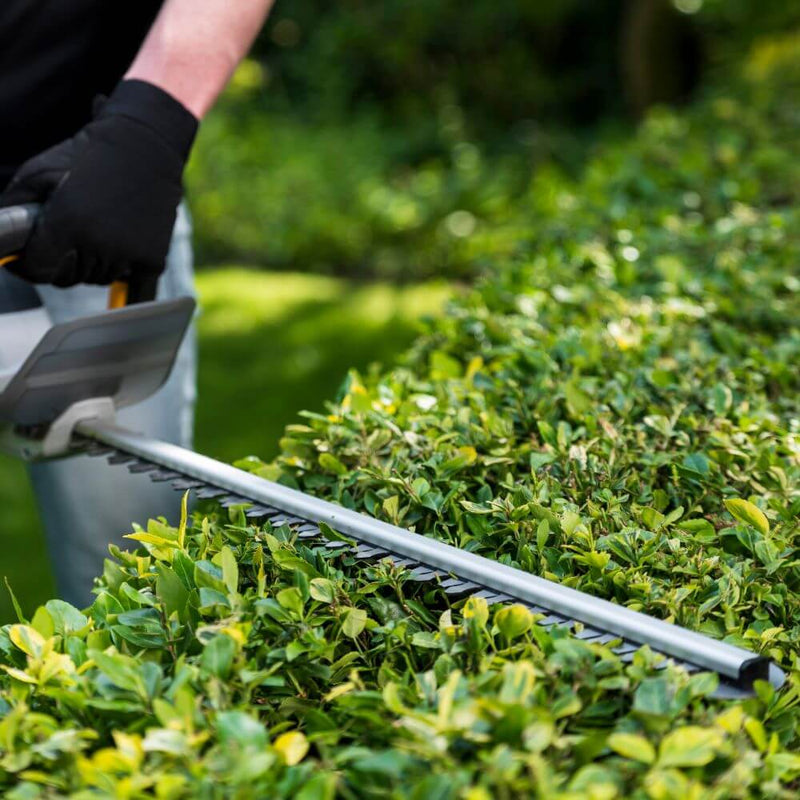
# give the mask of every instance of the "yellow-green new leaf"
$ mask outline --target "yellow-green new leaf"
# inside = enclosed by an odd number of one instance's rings
[[[727,509],[735,519],[742,523],[750,525],[756,529],[765,536],[769,533],[769,522],[765,514],[754,504],[746,500],[738,498],[724,500]]]
[[[342,627],[343,633],[350,638],[356,638],[365,628],[367,620],[367,614],[364,609],[350,608],[345,611]]]
[[[656,753],[652,744],[643,736],[637,734],[625,733],[615,733],[608,737],[607,744],[612,750],[623,757],[643,763],[650,764],[654,763],[656,757]]]
[[[533,615],[530,610],[520,604],[514,604],[500,609],[495,613],[494,620],[495,624],[501,632],[507,639],[511,640],[525,634],[531,627],[533,623]]]
[[[712,761],[723,740],[721,732],[717,729],[694,726],[686,726],[677,729],[666,735],[663,739],[659,748],[658,766],[663,767],[693,767],[704,766]]]
[[[288,766],[293,766],[300,762],[305,756],[309,749],[309,744],[304,734],[298,731],[292,731],[283,734],[278,737],[273,744],[273,748],[278,752]]]
[[[185,549],[185,543],[188,515],[188,503],[189,491],[187,490],[182,497],[181,508],[181,515],[177,538],[178,545],[181,549]]]
[[[8,630],[8,635],[14,645],[29,656],[36,657],[40,656],[46,641],[44,637],[34,628],[30,626],[19,624],[14,624]]]

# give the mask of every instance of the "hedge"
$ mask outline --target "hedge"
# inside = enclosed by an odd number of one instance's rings
[[[618,0],[539,0],[535,3],[521,3],[516,0],[476,0],[467,6],[454,0],[386,0],[377,7],[357,0],[298,0],[277,6],[256,45],[255,54],[269,69],[270,90],[263,104],[287,103],[316,119],[348,116],[368,103],[404,127],[425,126],[433,108],[450,101],[462,109],[473,127],[499,131],[522,120],[559,120],[582,124],[620,112],[636,91],[646,87],[648,98],[675,100],[682,89],[691,89],[701,67],[740,58],[756,36],[782,31],[800,21],[797,8],[777,0],[642,0],[643,11]],[[639,72],[635,78],[629,74],[631,56]]]
[[[529,205],[515,225],[488,231],[474,247],[492,250],[499,266],[436,321],[396,370],[364,377],[352,373],[330,415],[306,414],[307,424],[288,427],[278,464],[254,468],[304,489],[602,596],[789,661],[800,641],[799,538],[800,478],[800,210],[794,207],[800,184],[797,136],[798,73],[776,69],[777,75],[737,87],[740,98],[716,95],[689,115],[665,111],[652,115],[634,142],[599,156],[577,186],[547,175],[533,181]],[[781,54],[759,50],[762,71]]]
[[[213,113],[204,121],[187,178],[201,264],[244,262],[254,266],[411,281],[433,275],[471,276],[459,254],[462,238],[478,223],[492,224],[506,217],[533,170],[549,158],[579,170],[590,145],[630,126],[631,113],[659,100],[685,99],[696,86],[697,78],[737,62],[755,36],[800,25],[800,6],[776,0],[642,0],[633,3],[616,0],[477,0],[468,5],[450,0],[386,0],[378,6],[358,0],[298,0],[275,9],[254,51]]]
[[[486,277],[446,310],[395,369],[350,375],[336,404],[287,429],[281,457],[271,465],[249,458],[241,466],[459,545],[769,655],[789,673],[782,691],[760,682],[749,701],[713,700],[716,676],[673,669],[643,647],[628,665],[608,649],[538,625],[526,609],[473,600],[451,607],[436,586],[412,582],[403,570],[296,541],[289,530],[251,525],[241,509],[209,509],[173,529],[156,520],[132,533],[136,552],[112,550],[93,605],[83,613],[55,600],[0,632],[0,785],[6,798],[401,798],[794,798],[800,787],[800,665],[796,656],[800,630],[800,312],[797,112],[800,89],[794,38],[758,51],[745,81],[683,113],[656,112],[631,143],[601,152],[578,183],[541,171],[518,213],[464,242]]]

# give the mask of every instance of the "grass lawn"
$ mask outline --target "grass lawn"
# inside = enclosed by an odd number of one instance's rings
[[[438,310],[449,292],[444,284],[424,284],[400,288],[381,283],[363,285],[321,276],[222,268],[204,271],[197,276],[203,311],[199,321],[201,347],[196,447],[201,452],[228,461],[251,453],[267,458],[274,456],[284,426],[295,419],[300,409],[321,410],[325,400],[332,397],[349,367],[363,368],[373,361],[388,361],[413,339],[418,316]],[[0,562],[0,575],[7,576],[26,614],[55,593],[24,465],[0,453],[0,538],[3,556]],[[0,586],[0,624],[12,620],[13,612],[8,593]]]

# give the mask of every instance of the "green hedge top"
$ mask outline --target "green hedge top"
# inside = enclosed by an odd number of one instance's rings
[[[0,633],[0,784],[5,798],[421,798],[662,798],[797,797],[800,719],[798,512],[800,508],[800,280],[798,276],[797,74],[779,66],[797,50],[792,41],[758,54],[762,80],[739,87],[736,100],[717,95],[687,114],[655,114],[630,145],[601,154],[578,185],[541,173],[518,216],[469,240],[474,256],[489,262],[482,283],[451,306],[395,370],[350,378],[336,407],[288,429],[278,463],[243,462],[250,469],[557,580],[769,654],[790,673],[780,693],[763,683],[747,702],[711,701],[716,677],[663,667],[645,647],[626,665],[606,647],[583,643],[560,631],[546,632],[522,606],[490,608],[481,600],[450,608],[439,589],[411,582],[404,571],[296,542],[289,530],[250,526],[241,510],[183,521],[177,530],[157,521],[135,531],[136,553],[112,552],[94,604],[83,613],[55,600]]]
[[[451,305],[396,370],[363,378],[353,374],[330,416],[307,414],[307,425],[289,426],[278,464],[287,482],[534,572],[770,655],[787,665],[800,642],[800,366],[800,210],[794,206],[800,183],[797,136],[798,74],[779,72],[766,87],[762,81],[742,85],[738,98],[715,96],[689,114],[655,113],[630,145],[601,154],[578,186],[545,175],[534,181],[528,207],[508,228],[486,232],[483,247],[514,250],[491,267],[479,286]],[[755,62],[762,71],[770,67],[770,50]]]

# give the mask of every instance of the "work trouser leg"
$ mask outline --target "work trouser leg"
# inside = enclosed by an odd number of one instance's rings
[[[146,475],[132,475],[123,467],[108,465],[103,458],[79,456],[54,461],[32,464],[29,469],[60,596],[80,608],[90,602],[93,579],[101,574],[109,543],[114,542],[130,549],[135,543],[122,537],[132,531],[132,521],[146,523],[148,518],[164,516],[174,523],[179,513],[180,495],[167,485],[152,483]],[[172,373],[166,384],[148,400],[118,412],[118,425],[185,447],[191,447],[196,386],[196,337],[193,323],[180,350]],[[180,208],[164,273],[159,282],[158,299],[163,300],[194,294],[190,219],[185,209]],[[40,294],[54,322],[62,322],[102,311],[107,306],[108,288],[81,286],[63,290],[42,286]]]

